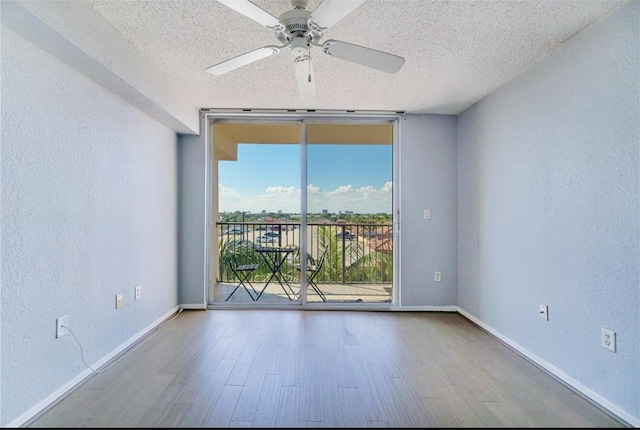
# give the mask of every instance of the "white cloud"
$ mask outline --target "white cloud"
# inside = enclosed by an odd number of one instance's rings
[[[351,184],[347,185],[343,185],[338,187],[335,191],[329,192],[327,194],[328,196],[344,194],[350,194],[356,192]]]
[[[239,196],[238,192],[233,188],[228,188],[221,184],[219,184],[219,196],[231,197],[235,196]]]
[[[320,188],[312,184],[309,184],[307,187],[307,193],[310,194],[314,194],[321,193],[322,191]]]
[[[300,196],[300,190],[294,187],[269,186],[265,191],[266,194],[270,196]]]
[[[356,188],[351,185],[342,185],[331,191],[324,192],[318,187],[312,184],[307,185],[308,211],[313,212],[320,212],[325,209],[333,213],[349,211],[356,213],[392,213],[392,183],[388,182],[381,188],[376,188],[372,186],[367,186]],[[255,213],[265,210],[269,212],[276,212],[280,210],[286,213],[301,213],[300,191],[297,187],[268,186],[263,193],[257,196],[244,195],[232,188],[226,188],[220,184],[219,191],[220,211],[230,212],[248,210]]]

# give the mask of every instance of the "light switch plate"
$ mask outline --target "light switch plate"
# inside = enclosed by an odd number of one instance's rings
[[[424,219],[430,219],[430,211],[429,209],[425,209],[423,212],[423,215]]]
[[[547,305],[541,304],[539,306],[539,314],[540,318],[548,321],[549,320],[548,307]]]

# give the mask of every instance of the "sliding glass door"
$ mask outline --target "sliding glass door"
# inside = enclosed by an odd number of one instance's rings
[[[214,190],[215,246],[210,259],[210,266],[214,271],[215,280],[210,287],[209,304],[242,305],[323,305],[391,303],[393,298],[393,241],[393,146],[394,126],[392,121],[347,122],[301,119],[285,121],[233,120],[213,123],[214,171]]]

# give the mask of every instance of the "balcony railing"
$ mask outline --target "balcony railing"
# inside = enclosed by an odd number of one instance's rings
[[[391,284],[393,279],[393,233],[392,226],[388,224],[308,223],[307,228],[307,258],[310,263],[314,263],[322,253],[326,251],[324,264],[315,281],[325,284]],[[288,246],[294,249],[282,266],[281,271],[288,281],[296,282],[301,274],[294,268],[300,264],[300,223],[272,223],[240,222],[231,223],[219,222],[217,226],[220,264],[218,278],[220,282],[233,282],[237,280],[229,267],[227,257],[233,254],[239,264],[253,262],[259,264],[259,268],[249,277],[251,281],[265,281],[272,273],[255,250],[257,246]]]

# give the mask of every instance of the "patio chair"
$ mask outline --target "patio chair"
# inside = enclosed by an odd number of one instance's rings
[[[322,301],[326,302],[326,298],[324,293],[320,290],[315,280],[316,277],[321,270],[324,264],[326,253],[326,249],[321,255],[315,262],[315,264],[307,264],[307,270],[306,268],[308,286],[309,286],[318,294]],[[301,271],[302,269],[301,265],[296,266],[296,270]]]
[[[234,275],[239,279],[239,283],[224,301],[228,301],[238,289],[241,285],[243,287],[253,301],[257,300],[258,294],[248,278],[258,267],[258,264],[252,263],[238,264],[239,262],[235,255],[231,255],[226,258],[229,266]],[[253,295],[247,286],[247,283],[253,292]]]

